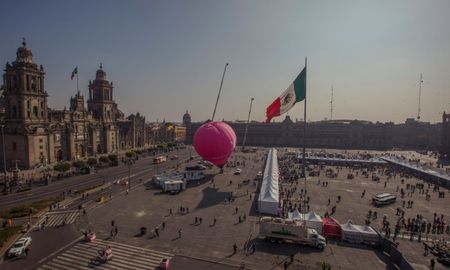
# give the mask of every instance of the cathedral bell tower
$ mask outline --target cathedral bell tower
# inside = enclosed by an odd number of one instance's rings
[[[106,73],[103,69],[102,64],[100,64],[100,67],[97,71],[95,80],[89,84],[89,91],[88,110],[93,112],[93,117],[103,123],[111,123],[115,121],[115,115],[114,113],[116,105],[113,99],[113,84],[106,79]]]
[[[45,74],[42,65],[40,66],[33,62],[33,55],[31,50],[27,46],[24,38],[21,47],[17,48],[16,59],[12,64],[6,63],[3,78],[5,102],[5,148],[8,163],[6,167],[10,167],[15,159],[20,167],[31,167],[44,162],[50,162],[52,158],[49,150],[48,113],[47,94],[44,84],[44,78]]]
[[[101,126],[100,133],[99,135],[101,139],[99,144],[94,147],[96,153],[118,153],[118,145],[119,135],[117,123],[118,112],[117,105],[113,99],[113,83],[107,80],[106,72],[105,72],[101,63],[99,68],[96,72],[96,76],[94,81],[89,83],[89,90],[88,111],[92,112],[93,118],[97,120]]]

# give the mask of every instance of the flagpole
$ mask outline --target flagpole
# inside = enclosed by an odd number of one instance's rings
[[[220,96],[221,90],[222,88],[225,75],[226,69],[229,64],[230,63],[226,63],[224,69],[222,79],[220,85],[219,92],[217,97],[216,102],[213,113],[211,121],[214,121],[214,117],[215,117],[216,110]]]
[[[307,187],[306,168],[305,170],[306,164],[306,122],[306,114],[307,98],[306,100],[307,94],[306,86],[307,82],[307,59],[305,56],[305,90],[304,109],[304,115],[303,120],[304,118],[303,129],[303,149],[302,164],[303,164],[302,168],[302,172],[304,176],[304,186],[305,192],[306,194]],[[305,203],[306,201],[306,196],[304,196],[304,202],[303,204],[305,214],[307,210]]]
[[[247,122],[244,135],[242,147],[242,150],[244,150],[245,146],[246,139],[247,135],[248,129],[250,118],[251,113],[252,105],[254,99],[252,96],[250,103],[249,111],[248,116]]]
[[[79,78],[78,71],[78,67],[76,67],[77,71],[76,76],[77,74],[77,95],[79,92]]]

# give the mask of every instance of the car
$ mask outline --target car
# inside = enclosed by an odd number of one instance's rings
[[[240,175],[241,173],[241,169],[237,168],[234,173],[236,175]]]
[[[9,249],[8,253],[8,257],[13,257],[26,256],[32,241],[32,238],[30,237],[23,237],[14,243],[14,245]]]
[[[163,258],[160,262],[159,268],[162,270],[166,270],[170,268],[170,260],[167,258]]]
[[[179,156],[175,155],[171,157],[171,160],[176,160],[179,158],[177,157]]]

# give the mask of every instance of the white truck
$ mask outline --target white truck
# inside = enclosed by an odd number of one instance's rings
[[[161,187],[163,191],[164,192],[168,192],[172,194],[176,194],[180,192],[185,189],[186,189],[186,181],[184,180],[167,180],[163,182]]]
[[[186,171],[178,172],[173,173],[171,177],[176,179],[185,180],[188,182],[191,181],[196,181],[203,180],[205,177],[205,175],[203,171],[199,170],[190,170]]]
[[[290,220],[279,218],[265,217],[260,218],[260,227],[259,236],[262,237],[271,242],[280,242],[278,243],[287,242],[297,243],[299,244],[311,246],[323,250],[326,246],[326,239],[315,230],[307,227],[304,222],[296,220]]]

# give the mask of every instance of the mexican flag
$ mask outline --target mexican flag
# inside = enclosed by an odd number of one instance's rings
[[[76,73],[77,75],[78,73],[78,69],[79,68],[75,67],[71,74],[71,79],[72,81]]]
[[[296,103],[301,101],[306,98],[306,65],[305,67],[290,86],[271,104],[267,107],[266,112],[267,121],[265,122],[269,123],[273,117],[279,116],[285,113],[291,109]]]

